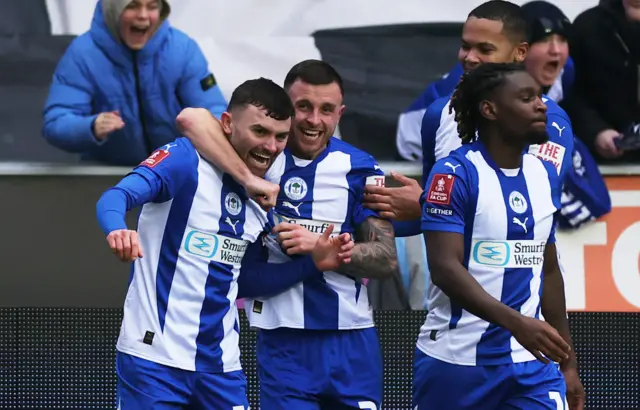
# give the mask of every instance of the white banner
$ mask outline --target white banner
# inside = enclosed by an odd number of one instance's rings
[[[318,30],[382,25],[436,22],[463,22],[473,8],[481,4],[485,0],[322,0],[173,0],[172,5],[171,24],[187,33],[198,41],[227,99],[234,88],[245,80],[262,76],[281,84],[290,67],[301,60],[321,57],[310,34]],[[78,35],[89,30],[96,0],[46,0],[54,35],[67,34]],[[554,0],[555,4],[572,20],[583,10],[597,5],[598,0]],[[515,4],[523,4],[528,1],[514,0]]]

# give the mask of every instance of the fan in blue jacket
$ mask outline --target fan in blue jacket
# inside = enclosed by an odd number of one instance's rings
[[[206,108],[218,118],[226,107],[226,102],[202,52],[196,42],[183,32],[170,26],[167,20],[171,10],[167,0],[100,0],[96,7],[90,30],[74,40],[58,64],[44,110],[43,135],[49,143],[65,151],[82,154],[82,159],[116,165],[137,165],[157,148],[174,140],[178,134],[174,119],[184,107]]]

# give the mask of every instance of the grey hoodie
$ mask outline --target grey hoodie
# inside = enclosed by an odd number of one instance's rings
[[[121,15],[124,10],[133,0],[102,0],[102,10],[105,22],[109,30],[116,40],[120,42],[119,20]],[[160,5],[160,18],[159,25],[161,25],[169,16],[171,9],[168,0],[161,0]]]

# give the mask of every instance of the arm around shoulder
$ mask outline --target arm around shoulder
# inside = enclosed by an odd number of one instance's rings
[[[202,156],[222,170],[230,175],[240,183],[246,181],[254,176],[244,162],[239,156],[230,143],[223,130],[221,123],[206,108],[185,108],[176,119],[179,131],[187,138],[188,138]]]

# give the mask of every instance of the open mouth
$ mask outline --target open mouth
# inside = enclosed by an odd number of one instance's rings
[[[547,62],[544,66],[545,71],[552,72],[556,72],[560,67],[560,61],[556,60],[555,61],[551,61]]]
[[[254,166],[261,168],[267,168],[269,165],[272,157],[268,154],[260,153],[255,153],[251,152],[250,155],[251,162],[252,162]]]
[[[132,26],[130,29],[131,32],[135,37],[140,38],[144,37],[148,32],[150,29],[149,25],[145,27],[141,26]]]
[[[322,134],[322,130],[314,130],[310,129],[300,128],[301,133],[307,138],[310,139],[315,139],[319,138]]]

